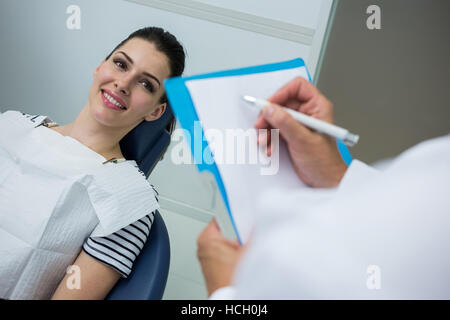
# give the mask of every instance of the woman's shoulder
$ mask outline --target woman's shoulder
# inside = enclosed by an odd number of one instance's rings
[[[158,195],[159,197],[159,194],[155,186],[151,183],[150,182],[145,174],[134,160],[127,160],[128,164],[134,167],[137,172],[145,179],[147,183],[151,188],[157,201],[159,202]]]
[[[145,184],[149,186],[150,186],[151,189],[157,201],[159,202],[158,195],[159,197],[159,194],[155,187],[148,179],[145,173],[144,173],[136,162],[137,161],[131,160],[126,160],[127,165],[134,168],[134,171],[143,178],[144,181],[145,179]]]
[[[159,208],[157,193],[143,174],[136,165],[134,161],[127,161],[115,164],[110,163],[95,172],[93,182],[89,185],[88,190],[91,201],[95,208],[100,221],[103,221],[102,226],[103,229],[98,231],[95,235],[106,234],[116,231],[138,220],[147,214]]]

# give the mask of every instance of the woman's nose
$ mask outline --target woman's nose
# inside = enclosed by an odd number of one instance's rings
[[[121,79],[117,79],[114,84],[115,88],[119,90],[122,94],[127,95],[129,95],[130,91],[131,78],[129,77],[125,77]]]

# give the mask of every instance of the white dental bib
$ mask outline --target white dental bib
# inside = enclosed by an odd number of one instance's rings
[[[0,299],[49,299],[65,274],[67,267],[72,264],[78,255],[85,240],[90,236],[106,236],[123,228],[159,208],[153,189],[138,168],[135,161],[102,164],[106,159],[73,138],[66,137],[44,126],[35,127],[42,123],[47,123],[51,120],[43,116],[32,118],[16,111],[8,111],[0,115]]]

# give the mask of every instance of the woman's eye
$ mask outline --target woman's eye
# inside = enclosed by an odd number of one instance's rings
[[[153,93],[154,92],[154,88],[152,84],[149,82],[145,80],[142,81],[142,82],[145,88],[151,92]]]
[[[142,83],[147,90],[152,93],[155,91],[154,86],[151,84],[152,83],[146,80],[143,80]],[[127,64],[121,60],[115,59],[117,60],[113,60],[114,64],[121,69],[126,70],[127,68]]]
[[[114,60],[114,64],[120,68],[122,69],[126,69],[126,64],[120,60]]]

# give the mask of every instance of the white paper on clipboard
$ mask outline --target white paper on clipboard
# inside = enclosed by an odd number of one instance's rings
[[[217,151],[212,148],[217,166],[225,187],[232,216],[238,235],[242,243],[246,243],[251,233],[257,212],[254,212],[255,204],[267,188],[275,188],[279,190],[288,190],[304,188],[305,186],[296,175],[289,158],[287,149],[284,142],[280,139],[277,169],[274,162],[269,165],[263,165],[264,160],[258,156],[258,163],[249,163],[248,158],[243,163],[239,163],[236,156],[233,163],[225,159],[231,152],[235,152],[236,144],[227,144],[229,136],[233,134],[234,130],[252,130],[259,112],[251,108],[240,98],[244,95],[250,95],[260,98],[267,99],[283,85],[298,76],[308,79],[306,68],[302,67],[254,74],[203,79],[186,81],[186,86],[189,91],[209,145],[216,146],[221,132],[223,138],[222,147],[222,159],[216,159]],[[216,215],[220,227],[227,229],[228,213]],[[244,153],[246,155],[253,146],[247,142]],[[262,174],[263,169],[267,172],[273,171],[273,174]],[[214,179],[205,175],[204,179]]]

